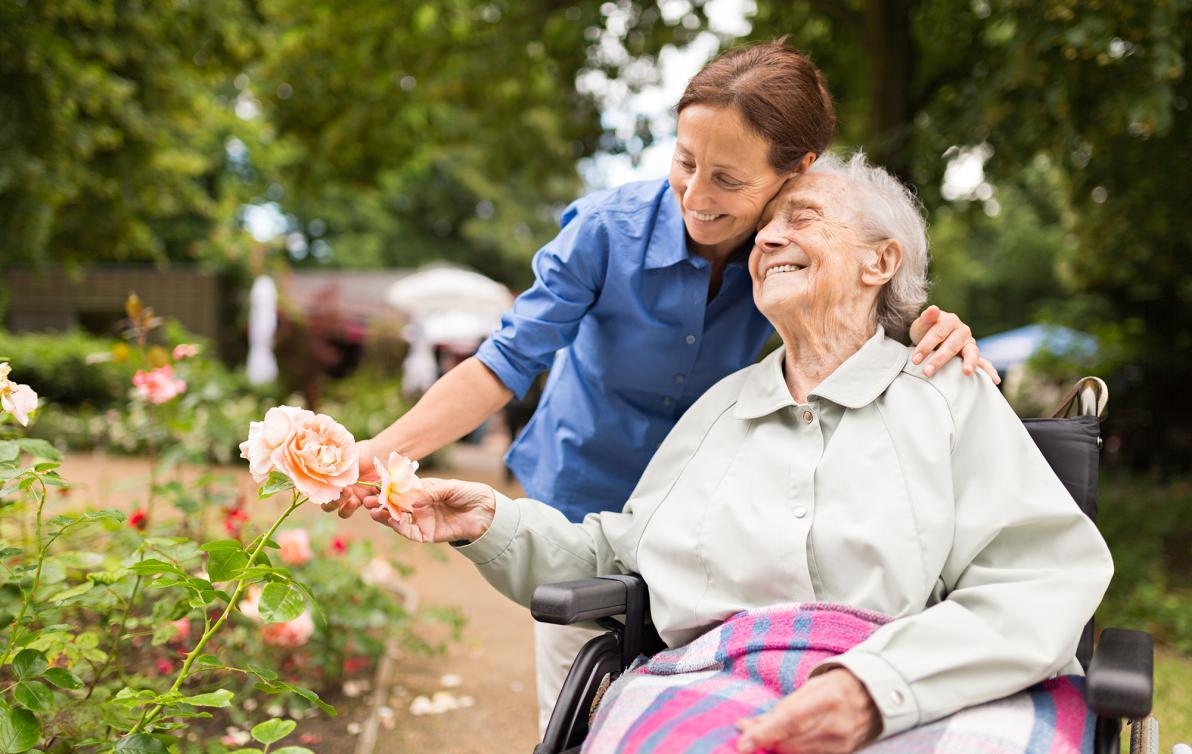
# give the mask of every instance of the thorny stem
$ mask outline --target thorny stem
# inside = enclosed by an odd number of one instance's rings
[[[3,656],[0,660],[0,668],[8,663],[19,634],[22,622],[39,587],[45,556],[49,543],[42,544],[41,535],[42,514],[47,494],[47,488],[43,480],[39,477],[35,477],[41,489],[37,509],[35,522],[35,539],[38,549],[37,564],[33,583],[31,589],[27,592],[22,591],[22,606],[12,625],[13,627]]]
[[[238,604],[240,595],[248,584],[242,576],[237,582],[228,604],[218,619],[204,633],[194,648],[189,652],[177,677],[166,693],[170,694],[177,691],[190,673],[190,669],[210,639],[221,627]],[[262,536],[248,558],[248,565],[253,564],[261,551],[284,520],[302,504],[302,499],[296,490],[291,505],[272,525],[270,529]],[[130,735],[140,732],[159,715],[164,708],[162,704],[155,704],[151,708],[147,708],[133,728],[129,731]]]

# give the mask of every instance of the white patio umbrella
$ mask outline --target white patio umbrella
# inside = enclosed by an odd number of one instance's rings
[[[414,318],[421,318],[436,312],[470,312],[478,315],[497,316],[506,311],[513,303],[513,295],[505,286],[474,271],[455,267],[437,266],[418,271],[392,284],[386,293],[386,302]]]

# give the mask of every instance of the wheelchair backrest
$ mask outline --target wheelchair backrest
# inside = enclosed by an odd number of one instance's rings
[[[1097,490],[1100,438],[1100,422],[1096,416],[1077,416],[1072,418],[1028,419],[1023,420],[1024,425],[1053,470],[1065,486],[1083,512],[1095,523],[1097,516]],[[1083,631],[1077,651],[1077,658],[1086,670],[1091,659],[1093,645],[1093,623],[1091,619]]]

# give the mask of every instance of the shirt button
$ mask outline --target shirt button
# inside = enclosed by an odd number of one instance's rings
[[[664,405],[670,406],[674,401],[669,397],[664,397],[663,400]]]
[[[795,517],[799,518],[803,518],[807,515],[807,511],[806,507],[798,506],[793,511]]]
[[[696,343],[696,337],[692,334],[688,334],[685,339],[686,343],[690,345]]]
[[[674,377],[674,381],[679,384],[684,383],[685,379],[685,375],[681,374],[676,374]]]
[[[902,692],[896,689],[891,691],[890,698],[894,705],[900,705],[903,703],[904,699]]]
[[[805,422],[809,424],[812,423],[814,417],[812,412],[809,410],[805,410],[802,415]]]

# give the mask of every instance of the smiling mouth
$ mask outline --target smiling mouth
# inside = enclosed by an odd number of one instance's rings
[[[766,270],[765,277],[767,279],[773,275],[782,273],[799,271],[806,268],[804,266],[792,264],[786,264],[784,265],[776,265]]]
[[[692,214],[699,220],[705,222],[711,222],[725,216],[724,214],[705,213],[692,210]]]

